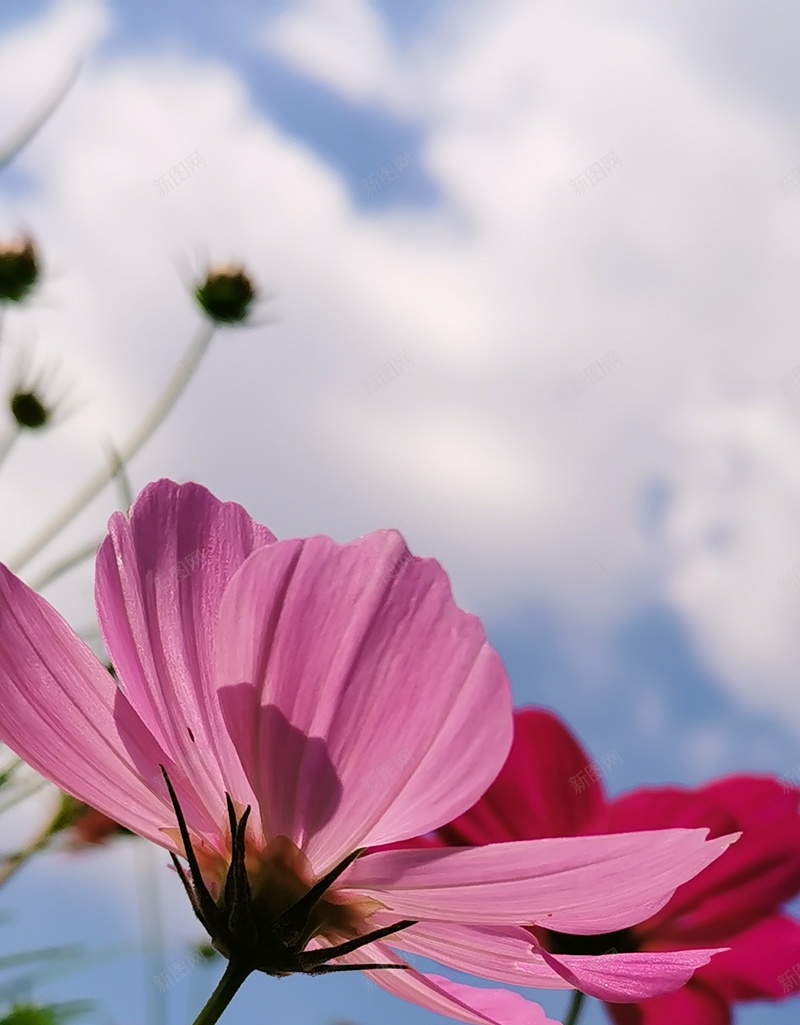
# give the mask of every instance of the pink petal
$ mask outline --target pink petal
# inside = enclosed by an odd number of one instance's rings
[[[554,956],[541,949],[529,932],[519,927],[466,926],[439,922],[422,922],[384,941],[407,952],[436,960],[454,969],[511,985],[556,989],[577,988],[600,999],[616,1001],[635,1001],[669,992],[685,984],[696,968],[709,962],[713,951],[682,951],[671,953],[639,953],[602,956]],[[375,927],[384,924],[382,916],[374,916]],[[387,915],[386,925],[393,919]]]
[[[175,820],[171,810],[159,794],[167,795],[158,764],[173,765],[144,726],[101,664],[55,610],[4,567],[0,568],[0,739],[40,773],[70,795],[108,815],[117,822],[165,846],[169,843],[160,830]]]
[[[456,846],[579,835],[585,822],[603,806],[604,798],[603,783],[599,781],[577,793],[569,780],[588,767],[592,760],[558,717],[546,709],[526,708],[514,712],[514,739],[510,753],[500,773],[485,793],[472,808],[439,831],[442,842]]]
[[[437,562],[411,557],[397,533],[380,531],[343,546],[323,537],[281,542],[255,552],[234,576],[222,601],[217,648],[217,678],[229,730],[243,754],[243,763],[262,808],[270,810],[265,830],[290,836],[322,872],[357,847],[387,843],[430,831],[471,805],[499,771],[511,743],[511,694],[502,663],[487,643],[480,621],[454,605],[447,577]],[[258,705],[262,711],[244,721],[241,710]]]
[[[681,888],[660,915],[637,930],[638,935],[658,936],[658,946],[727,945],[731,936],[775,912],[785,902],[800,892],[800,820],[797,789],[787,793],[774,778],[744,776],[727,778],[691,792],[677,788],[644,788],[614,799],[591,821],[591,833],[662,827],[709,827],[712,837],[742,829],[742,839],[727,855]]]
[[[533,949],[534,939],[531,933],[519,926],[460,925],[448,922],[424,921],[393,936],[382,942],[403,951],[431,959],[456,970],[504,984],[561,990],[575,988],[555,971]],[[396,914],[375,913],[370,920],[370,926],[378,928],[396,921]]]
[[[542,1008],[519,995],[505,990],[486,989],[454,983],[438,975],[424,974],[409,966],[406,971],[377,970],[365,971],[364,975],[391,994],[439,1014],[476,1025],[559,1025],[546,1015]],[[370,944],[338,960],[342,962],[406,964],[386,944],[379,942]]]
[[[800,923],[784,915],[774,915],[732,938],[729,951],[716,957],[698,973],[698,981],[728,1002],[759,1000],[776,1000],[800,995],[800,975],[795,971],[800,962]],[[780,980],[785,976],[785,984]]]
[[[242,804],[252,803],[253,797],[223,723],[217,699],[213,669],[217,619],[223,593],[234,572],[254,549],[274,542],[273,534],[253,521],[239,505],[217,501],[203,486],[161,480],[146,487],[133,505],[129,520],[119,513],[110,520],[109,533],[98,554],[96,594],[98,615],[106,646],[130,702],[173,761],[182,767],[178,796],[202,808],[219,810],[214,817],[223,818],[226,790]]]
[[[615,1025],[730,1025],[732,1019],[727,1005],[694,978],[684,987],[670,994],[634,1005],[606,1004],[606,1009]]]
[[[370,854],[356,861],[341,878],[342,888],[372,896],[403,917],[483,924],[537,924],[557,931],[578,934],[603,933],[625,928],[652,915],[668,901],[675,887],[716,859],[736,837],[706,841],[707,830],[665,830],[621,835],[537,840],[470,848],[447,848],[439,850],[398,850]]]
[[[656,953],[639,952],[626,954],[613,954],[596,956],[552,955],[539,946],[539,952],[545,961],[568,982],[588,995],[607,1001],[632,1003],[670,993],[685,985],[692,977],[696,969],[708,964],[718,950],[685,950]]]

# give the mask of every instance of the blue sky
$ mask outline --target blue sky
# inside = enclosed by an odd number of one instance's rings
[[[415,550],[442,560],[462,602],[481,614],[508,667],[518,702],[550,704],[569,720],[590,750],[622,754],[611,790],[667,780],[690,785],[728,771],[786,772],[800,763],[797,598],[776,582],[800,562],[800,417],[778,383],[797,365],[795,276],[800,196],[777,187],[799,162],[797,64],[784,46],[789,4],[758,13],[722,5],[605,2],[563,11],[558,4],[378,2],[316,3],[34,3],[0,9],[0,131],[9,131],[76,52],[89,51],[86,71],[60,111],[1,184],[2,230],[30,226],[47,251],[48,273],[39,305],[7,322],[8,345],[31,345],[79,388],[80,411],[46,447],[20,446],[3,471],[17,501],[0,509],[4,543],[12,552],[57,494],[96,466],[100,436],[124,437],[181,353],[196,323],[183,283],[205,254],[243,259],[276,298],[263,312],[276,322],[221,338],[171,421],[131,468],[136,486],[160,474],[199,479],[287,536],[322,531],[344,539],[381,526],[399,526]],[[132,852],[124,850],[33,865],[4,896],[16,915],[8,949],[76,939],[95,949],[138,941]],[[280,1019],[300,1005],[306,1021],[434,1021],[350,978],[249,982],[227,1020]],[[126,960],[52,983],[43,993],[100,996],[109,1021],[144,1020],[148,965],[135,953]],[[167,958],[179,958],[196,932],[166,869],[160,884],[167,907]],[[86,567],[48,594],[79,627],[91,621],[91,574]],[[152,182],[195,151],[206,166],[168,195],[157,195]],[[70,530],[63,551],[101,530],[114,496],[106,495]],[[612,150],[622,162],[607,179],[577,196],[569,183]],[[169,990],[171,1021],[187,1021],[186,1002],[203,998],[197,972]],[[363,382],[402,351],[413,361],[398,379],[369,395]],[[789,1006],[738,1010],[736,1021],[788,1023],[797,1010]],[[618,368],[590,386],[585,371],[613,350]],[[363,183],[405,154],[399,173],[370,190]],[[557,1017],[564,997],[543,997]]]

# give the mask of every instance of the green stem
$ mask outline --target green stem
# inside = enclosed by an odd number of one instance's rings
[[[6,564],[16,574],[74,519],[103,489],[113,478],[119,475],[119,465],[128,463],[161,425],[187,386],[214,337],[215,325],[211,322],[202,329],[186,357],[179,363],[177,371],[151,410],[124,444],[119,448],[117,464],[102,469],[89,480],[81,491],[20,551]]]
[[[250,973],[250,969],[244,969],[229,961],[223,976],[210,998],[192,1025],[215,1025],[227,1007],[242,984]]]
[[[564,1025],[576,1025],[577,1021],[585,1000],[585,995],[579,990],[574,990]]]

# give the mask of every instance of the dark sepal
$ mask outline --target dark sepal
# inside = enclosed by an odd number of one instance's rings
[[[190,876],[196,904],[198,916],[211,936],[216,935],[222,925],[222,915],[206,886],[201,874],[183,813],[165,767],[161,765],[160,767],[165,780],[178,823],[180,833],[189,867]]]
[[[297,954],[298,963],[302,966],[300,970],[306,972],[315,968],[334,958],[350,953],[371,942],[382,939],[418,923],[414,920],[404,920],[398,923],[375,930],[367,934],[334,946],[311,951],[302,951]]]
[[[289,943],[298,942],[307,923],[310,914],[314,907],[340,875],[363,853],[363,848],[355,851],[319,880],[308,892],[289,908],[280,914],[276,922],[276,927],[286,938]]]

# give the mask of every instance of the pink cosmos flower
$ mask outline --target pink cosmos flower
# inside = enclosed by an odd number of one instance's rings
[[[671,827],[710,827],[712,837],[742,829],[742,839],[729,854],[680,887],[663,909],[640,924],[590,937],[576,935],[573,930],[535,930],[544,946],[554,954],[616,951],[662,951],[701,946],[730,947],[696,972],[681,990],[636,1004],[607,1003],[608,1016],[619,1025],[729,1025],[730,1005],[738,1001],[781,998],[794,988],[784,984],[788,973],[800,963],[800,924],[781,913],[781,905],[800,893],[800,790],[766,777],[747,776],[729,777],[693,790],[676,787],[642,788],[616,798],[606,798],[600,778],[603,768],[592,760],[554,713],[538,709],[516,711],[514,743],[502,771],[480,801],[438,833],[439,843],[462,845],[615,833]]]
[[[434,1011],[480,1025],[539,1025],[548,1021],[540,1007],[511,992],[460,985],[408,967],[400,951],[414,951],[486,978],[532,986],[581,988],[620,1001],[672,990],[710,959],[711,950],[610,959],[549,955],[522,926],[535,924],[579,935],[625,929],[662,909],[675,889],[717,858],[735,836],[708,841],[705,828],[491,845],[483,848],[361,852],[429,832],[471,807],[499,772],[512,742],[511,693],[500,658],[487,644],[481,623],[454,605],[446,575],[435,561],[411,557],[397,533],[380,531],[343,546],[323,537],[278,541],[235,504],[223,504],[198,485],[161,481],[145,488],[127,519],[115,514],[96,562],[96,603],[102,633],[120,685],[50,606],[4,568],[0,574],[0,739],[61,789],[170,852],[196,913],[229,965],[201,1020],[214,1022],[245,977],[256,969],[273,975],[361,970],[390,992]]]

